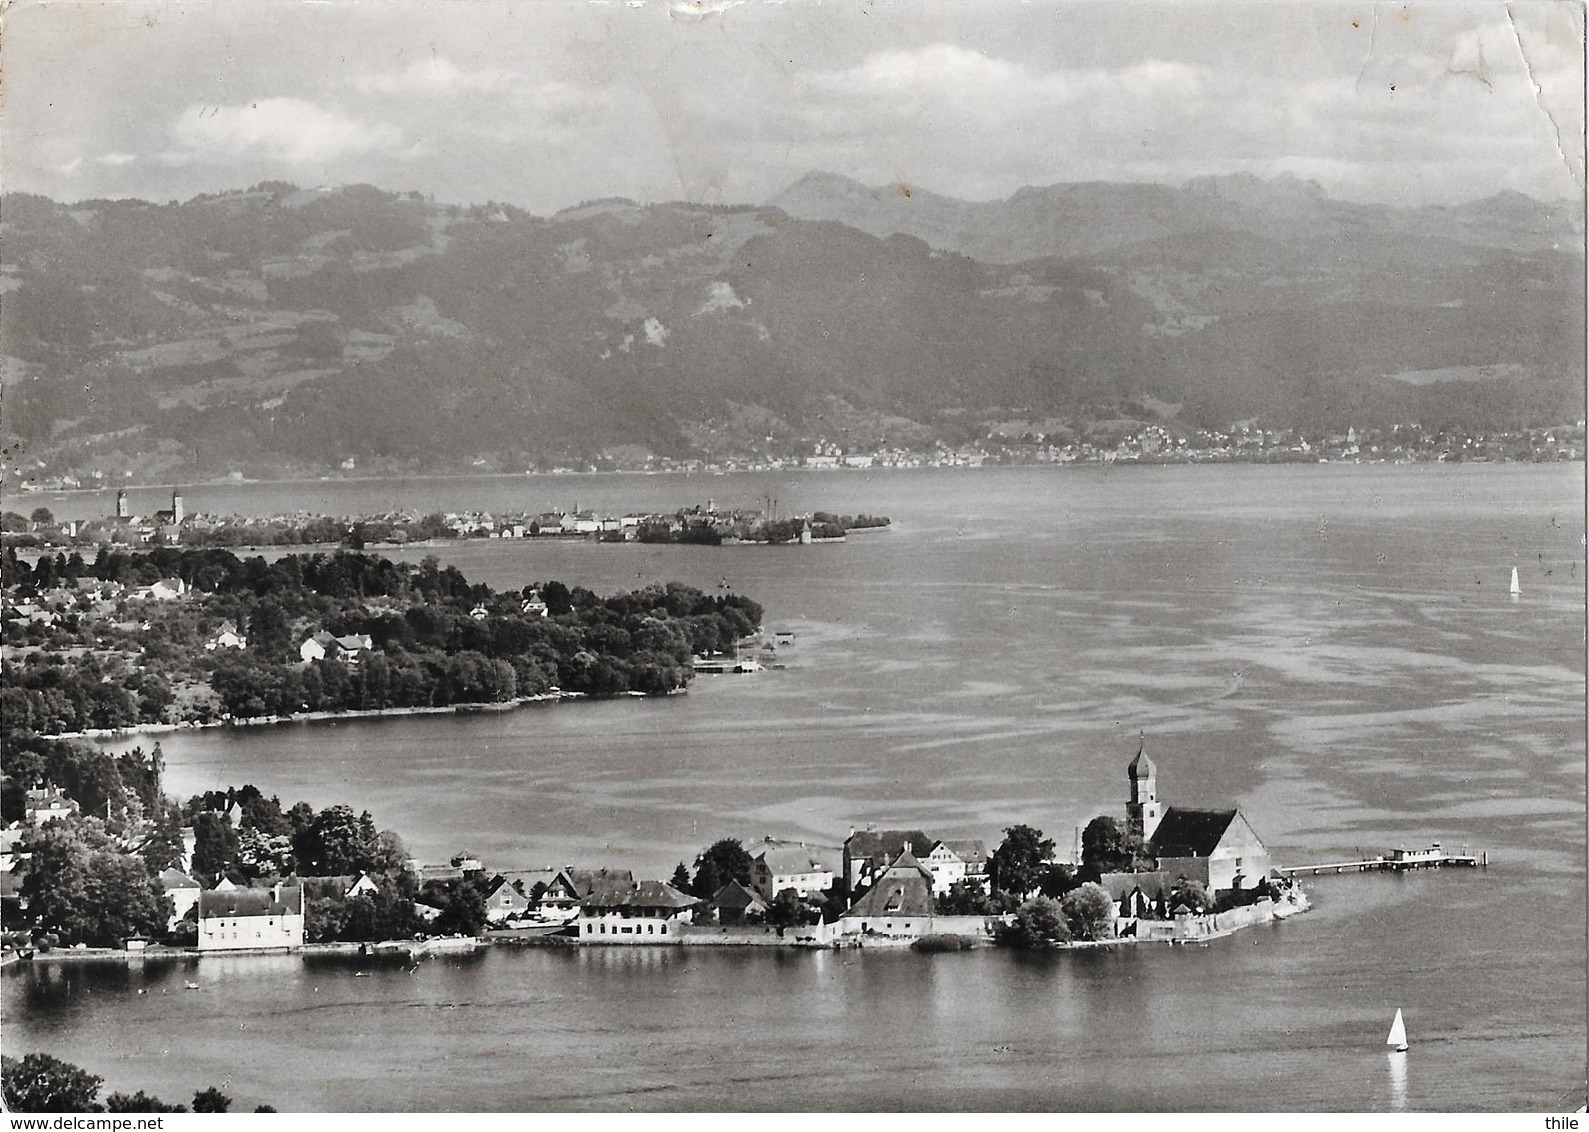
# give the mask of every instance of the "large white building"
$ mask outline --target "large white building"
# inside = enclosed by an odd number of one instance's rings
[[[769,838],[760,847],[753,845],[748,848],[753,855],[750,873],[750,886],[766,900],[773,900],[782,890],[791,889],[802,899],[821,895],[831,888],[836,876],[837,852],[774,841]]]
[[[201,952],[268,949],[285,950],[300,947],[304,944],[304,897],[302,887],[278,885],[268,889],[234,888],[229,890],[213,889],[200,893],[198,900],[199,916],[198,945]]]
[[[660,881],[641,881],[631,889],[592,894],[581,904],[577,918],[578,940],[584,944],[669,944],[682,942],[680,927],[688,922],[691,910],[701,902]]]

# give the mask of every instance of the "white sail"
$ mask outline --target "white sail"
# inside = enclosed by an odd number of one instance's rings
[[[1511,576],[1509,592],[1513,595],[1520,595],[1521,591],[1518,568],[1514,566],[1511,572]]]
[[[1407,1043],[1402,1011],[1398,1008],[1386,1041],[1387,1045],[1393,1046],[1399,1051],[1407,1050]]]

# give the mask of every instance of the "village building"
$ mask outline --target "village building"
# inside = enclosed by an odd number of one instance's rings
[[[247,639],[232,621],[228,620],[222,622],[216,633],[206,641],[204,648],[208,651],[215,651],[219,649],[244,649],[247,644]]]
[[[802,899],[821,895],[831,888],[835,879],[836,854],[832,851],[766,838],[762,843],[747,848],[753,856],[750,872],[750,886],[765,899],[772,900],[782,891],[790,888]]]
[[[541,913],[548,919],[570,920],[577,915],[581,905],[586,899],[603,897],[630,891],[636,886],[631,870],[618,870],[566,867],[556,872],[540,900]]]
[[[53,787],[27,789],[24,820],[30,825],[37,827],[62,819],[79,812],[79,806],[76,800],[69,798],[60,789]]]
[[[873,878],[901,854],[917,850],[927,852],[937,841],[918,829],[911,830],[853,831],[843,845],[843,875],[849,893],[853,896],[873,884]]]
[[[349,665],[356,665],[362,653],[373,649],[373,640],[368,634],[352,634],[337,636],[321,629],[304,640],[299,647],[299,655],[304,663],[326,659],[339,659]]]
[[[929,851],[919,859],[933,877],[935,895],[947,895],[954,884],[972,881],[986,883],[988,855],[984,843],[975,839],[936,840]]]
[[[709,906],[713,920],[720,925],[735,926],[761,922],[768,909],[768,902],[756,891],[736,881],[730,881],[719,889],[713,896]]]
[[[183,596],[187,591],[187,583],[179,577],[158,580],[150,585],[136,588],[131,595],[137,599],[162,601],[175,600]]]
[[[545,892],[557,874],[550,869],[497,873],[488,886],[485,901],[487,921],[495,923],[526,916],[539,907],[539,895],[536,891],[537,884]]]
[[[535,590],[521,602],[521,611],[528,616],[543,618],[549,616],[549,609],[542,597],[539,590]]]
[[[181,869],[172,867],[164,870],[159,874],[158,879],[164,893],[171,899],[172,909],[167,926],[167,931],[174,931],[198,903],[202,888],[198,882]]]
[[[903,849],[889,864],[873,873],[871,887],[841,915],[843,933],[897,935],[919,935],[930,929],[934,916],[933,875],[908,849]]]
[[[355,896],[373,895],[380,890],[377,884],[367,873],[361,873],[356,877],[351,874],[297,877],[295,883],[303,888],[305,900],[328,899],[340,902]]]
[[[624,890],[612,889],[586,897],[580,905],[577,918],[577,937],[581,943],[631,944],[682,943],[681,927],[688,922],[691,911],[702,902],[661,881],[647,880]]]
[[[201,892],[198,899],[199,920],[198,945],[200,952],[273,949],[286,950],[302,947],[304,940],[304,889],[300,886],[277,885],[267,889],[244,888],[216,889]]]

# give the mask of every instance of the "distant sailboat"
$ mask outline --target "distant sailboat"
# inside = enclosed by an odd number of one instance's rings
[[[1521,591],[1518,568],[1514,566],[1511,571],[1511,577],[1509,591],[1512,596],[1521,596]]]
[[[1395,1047],[1395,1052],[1406,1052],[1408,1048],[1402,1010],[1398,1008],[1385,1044]]]

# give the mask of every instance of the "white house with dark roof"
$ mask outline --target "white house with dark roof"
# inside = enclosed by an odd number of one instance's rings
[[[301,947],[304,942],[304,895],[302,886],[277,885],[267,889],[246,888],[214,889],[199,893],[198,945],[200,952],[212,952],[268,949],[287,950]]]
[[[79,804],[55,787],[27,789],[24,819],[27,823],[36,827],[60,820],[79,812]]]
[[[159,874],[158,879],[164,892],[172,900],[172,911],[168,922],[167,931],[174,931],[190,910],[194,908],[198,902],[202,889],[198,882],[182,870],[173,867],[165,869]]]
[[[583,944],[678,944],[683,942],[680,928],[689,921],[691,910],[702,902],[661,881],[646,880],[627,890],[591,894],[581,903],[577,919],[577,939]]]
[[[522,917],[538,907],[538,899],[534,894],[536,885],[540,884],[545,892],[557,875],[552,869],[507,872],[496,874],[489,886],[485,900],[487,921],[499,923],[510,918]]]
[[[204,647],[208,651],[214,651],[218,649],[242,649],[246,647],[247,639],[238,629],[234,622],[227,620],[222,622],[216,633],[206,642]]]
[[[746,847],[753,856],[750,872],[750,886],[765,899],[772,900],[783,890],[792,889],[801,898],[820,895],[830,889],[837,875],[834,867],[840,865],[836,851],[778,841],[768,838],[759,844]]]
[[[933,877],[935,895],[946,895],[954,884],[972,880],[985,882],[988,856],[984,843],[976,839],[939,839],[932,844],[931,850],[918,858]]]
[[[618,894],[632,890],[635,884],[631,870],[597,869],[568,866],[557,871],[542,896],[539,904],[543,917],[555,920],[571,920],[578,914],[581,904],[588,898]]]

